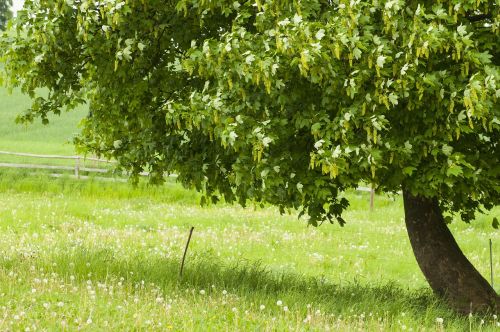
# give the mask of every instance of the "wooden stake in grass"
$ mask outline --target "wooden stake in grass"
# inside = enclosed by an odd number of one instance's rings
[[[185,248],[181,264],[179,276],[182,277],[183,273],[183,270],[186,256],[188,248],[192,236],[193,230],[194,232],[194,227],[191,227],[189,235]]]
[[[493,270],[492,255],[492,241],[490,237],[489,241],[490,257],[490,271],[491,283],[491,287],[494,288]]]
[[[373,184],[370,191],[370,211],[373,211],[374,209],[374,199],[375,191],[373,187]]]

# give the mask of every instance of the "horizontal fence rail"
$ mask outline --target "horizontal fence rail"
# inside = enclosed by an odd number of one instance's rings
[[[109,173],[111,169],[80,166],[80,162],[91,161],[99,163],[116,164],[116,161],[90,157],[75,156],[53,155],[48,155],[5,151],[0,151],[0,155],[7,155],[23,157],[46,159],[75,160],[75,166],[52,165],[36,164],[10,163],[0,162],[0,167],[11,168],[36,169],[45,169],[74,171],[74,177],[85,179],[89,177],[81,176],[79,171],[93,173]],[[356,188],[357,191],[370,192],[370,210],[373,210],[374,206],[374,190],[375,189],[361,186]],[[149,172],[141,172],[140,176],[149,176]],[[51,176],[59,177],[62,174],[52,174]],[[170,174],[169,177],[176,177],[176,174]]]
[[[0,163],[0,167],[15,168],[39,169],[43,169],[66,170],[75,170],[75,167],[71,166],[48,165],[36,164],[27,164],[7,163]],[[109,172],[109,170],[105,169],[94,168],[84,167],[78,167],[79,171],[105,173]]]
[[[116,163],[116,161],[96,158],[92,157],[72,156],[54,155],[34,154],[28,153],[12,152],[4,151],[0,151],[0,154],[7,155],[19,156],[36,158],[57,159],[63,159],[84,160],[107,163]]]
[[[19,157],[26,157],[36,159],[71,160],[75,162],[74,166],[58,165],[37,164],[29,163],[7,162],[1,162],[0,167],[9,168],[38,169],[46,169],[66,171],[74,171],[74,175],[78,178],[80,177],[80,172],[101,173],[101,174],[110,172],[110,170],[105,168],[91,167],[82,166],[81,162],[85,162],[89,161],[98,163],[115,164],[116,161],[90,157],[59,155],[55,155],[37,154],[20,152],[4,151],[0,151],[0,155],[3,155]]]
[[[46,169],[66,171],[74,171],[74,176],[81,179],[80,172],[99,173],[103,174],[112,172],[109,168],[88,167],[79,165],[80,163],[89,161],[108,164],[116,164],[117,162],[113,160],[109,160],[91,157],[78,156],[56,155],[35,154],[18,152],[4,151],[0,151],[0,155],[5,155],[23,157],[27,157],[37,159],[48,159],[71,160],[75,160],[75,166],[57,165],[16,163],[12,162],[0,162],[0,167],[9,168],[38,169]],[[145,176],[149,176],[149,172],[142,172],[138,175]],[[175,177],[175,174],[171,174],[170,177]],[[52,174],[52,176],[59,176],[56,174]],[[81,177],[85,179],[89,177]]]

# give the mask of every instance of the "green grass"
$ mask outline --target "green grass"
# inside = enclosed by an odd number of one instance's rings
[[[16,117],[30,107],[30,101],[28,97],[21,94],[18,90],[14,90],[12,94],[8,94],[6,88],[0,87],[0,150],[4,151],[21,152],[39,154],[75,155],[75,148],[71,143],[72,139],[78,132],[78,123],[86,115],[86,110],[83,108],[70,112],[64,112],[59,116],[53,115],[49,117],[50,124],[44,126],[39,119],[32,124],[25,125],[15,123]],[[69,161],[43,160],[24,157],[19,157],[0,155],[0,162],[29,163],[71,164],[74,162]]]
[[[275,330],[392,331],[411,330],[498,331],[498,322],[491,315],[471,318],[458,316],[432,295],[414,260],[405,231],[400,198],[376,197],[376,211],[368,213],[368,195],[356,192],[346,194],[353,204],[345,216],[348,223],[343,229],[337,225],[324,225],[318,228],[309,227],[294,215],[281,216],[274,208],[256,209],[223,205],[200,208],[198,194],[186,190],[171,181],[162,187],[150,187],[142,182],[136,189],[125,183],[50,178],[45,175],[0,171],[0,330],[40,329],[45,330],[174,330],[178,331]],[[494,239],[496,258],[500,253],[497,248],[500,235],[491,227],[491,216],[481,216],[472,224],[454,223],[451,228],[463,250],[483,275],[489,275],[488,238]],[[188,253],[183,279],[178,276],[180,262],[190,226],[196,227]],[[498,274],[500,262],[495,260],[494,267]],[[498,215],[500,211],[497,207],[491,215]],[[443,325],[436,322],[437,317],[443,319]]]

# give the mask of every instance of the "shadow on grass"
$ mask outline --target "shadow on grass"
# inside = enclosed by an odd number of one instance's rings
[[[80,247],[76,250],[70,250],[65,254],[44,259],[36,258],[21,262],[17,259],[9,261],[0,261],[4,268],[19,269],[21,265],[31,266],[35,264],[49,272],[55,272],[64,277],[74,276],[81,281],[87,280],[90,272],[94,280],[117,280],[122,278],[126,284],[135,285],[143,281],[147,284],[153,283],[167,293],[173,290],[183,291],[188,289],[209,290],[214,286],[219,292],[224,289],[252,302],[267,300],[267,303],[275,303],[279,298],[289,305],[306,310],[306,305],[310,303],[323,308],[328,312],[336,314],[371,312],[381,315],[398,315],[404,311],[408,314],[426,320],[433,321],[438,313],[442,317],[453,317],[457,316],[432,294],[429,289],[412,290],[403,288],[394,283],[380,284],[362,284],[352,281],[336,283],[320,278],[291,273],[275,272],[258,263],[241,261],[237,263],[227,264],[210,253],[192,253],[186,264],[183,277],[179,277],[179,260],[170,258],[135,256],[117,259],[111,249],[89,249]]]

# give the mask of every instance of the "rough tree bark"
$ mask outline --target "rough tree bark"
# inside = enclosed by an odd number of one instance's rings
[[[437,200],[413,195],[407,191],[403,190],[405,221],[410,241],[418,264],[428,282],[435,293],[446,300],[451,306],[460,312],[465,313],[490,310],[496,313],[500,308],[500,298],[484,277],[479,273],[462,252],[445,222]]]

